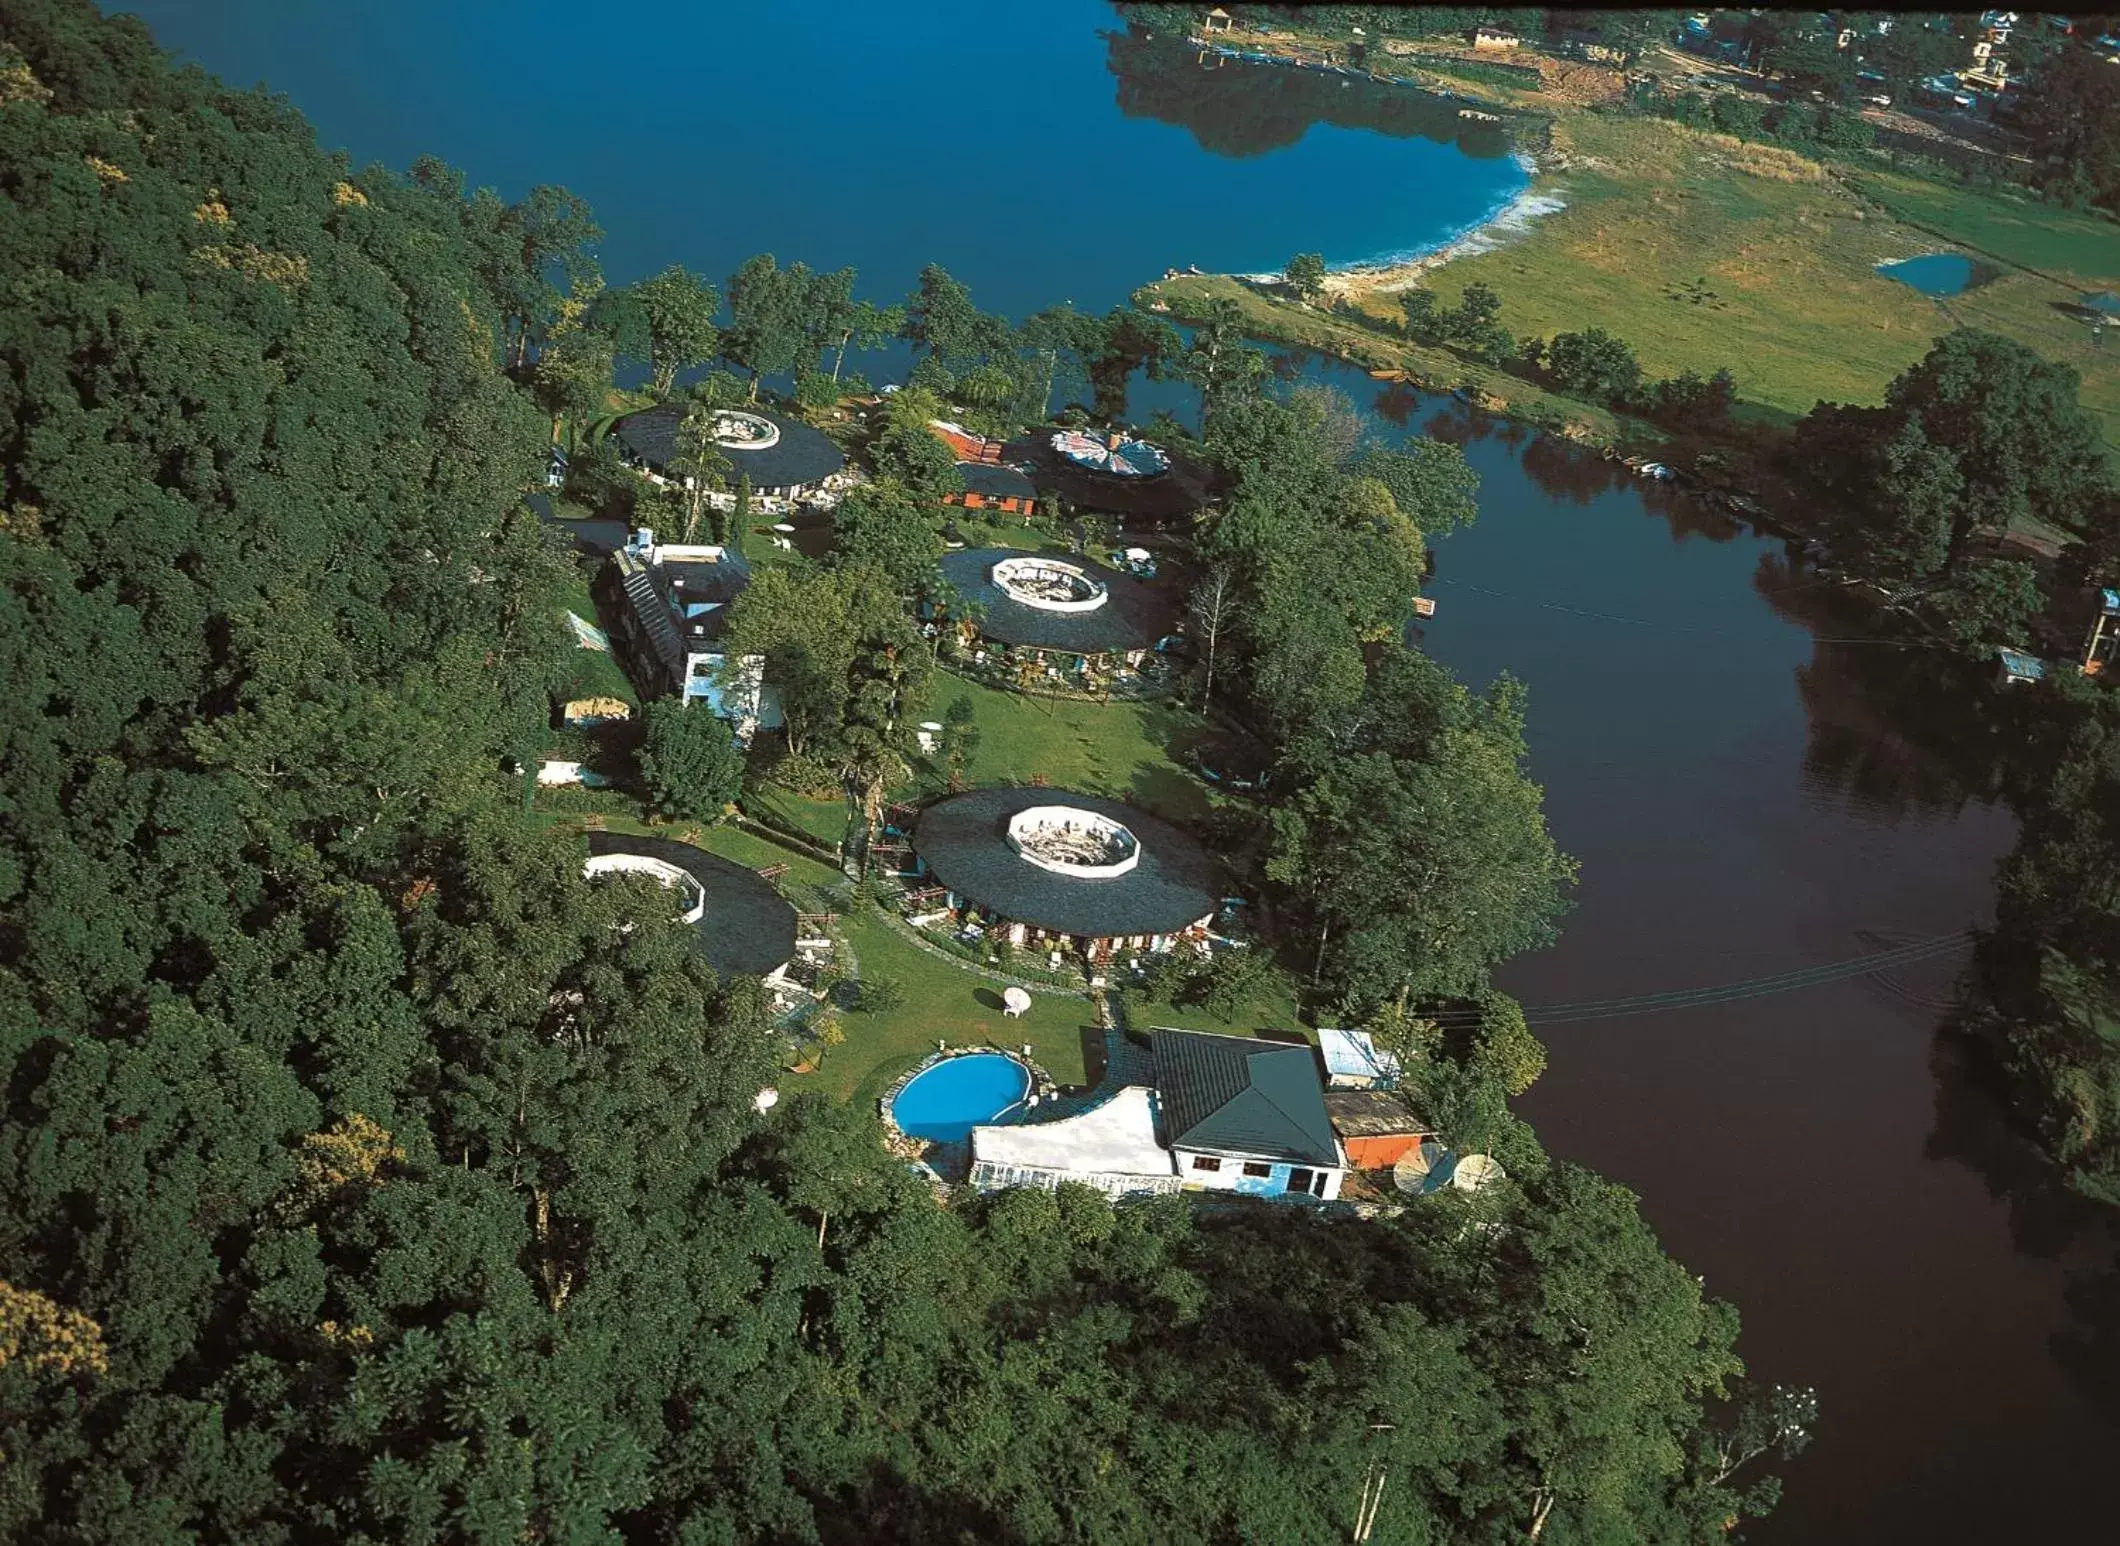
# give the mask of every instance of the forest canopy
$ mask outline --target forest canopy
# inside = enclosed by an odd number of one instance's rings
[[[810,1098],[754,1110],[770,1068],[764,995],[751,979],[718,980],[643,890],[584,886],[574,846],[520,812],[502,765],[536,737],[563,660],[557,559],[522,506],[550,445],[552,377],[534,365],[594,296],[593,222],[563,189],[506,204],[431,160],[404,176],[325,154],[286,103],[171,66],[140,25],[73,0],[20,0],[0,14],[0,395],[6,398],[0,500],[0,940],[0,1539],[27,1542],[1320,1540],[1345,1532],[1372,1467],[1394,1478],[1374,1539],[1710,1541],[1772,1493],[1732,1472],[1786,1432],[1741,1404],[1734,1315],[1661,1251],[1624,1190],[1534,1156],[1504,1199],[1448,1198],[1390,1221],[1193,1216],[1182,1203],[1118,1208],[1089,1193],[1018,1193],[948,1206],[879,1146],[867,1115]],[[1418,746],[1365,738],[1366,756],[1514,774],[1511,703],[1448,705]],[[1357,669],[1288,728],[1294,746],[1365,723],[1390,683],[1362,678],[1359,647],[1330,629],[1318,646]],[[1258,520],[1321,520],[1317,482],[1259,477]],[[1401,573],[1418,540],[1373,496],[1362,540]],[[666,361],[711,347],[690,300],[658,324]],[[1227,562],[1276,583],[1232,530]],[[1550,850],[1525,856],[1540,885],[1557,882]]]

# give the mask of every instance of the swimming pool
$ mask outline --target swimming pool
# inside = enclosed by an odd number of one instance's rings
[[[1030,1089],[1028,1069],[1015,1058],[999,1053],[973,1053],[940,1061],[913,1078],[891,1102],[891,1115],[906,1135],[939,1143],[963,1143],[975,1125],[990,1122],[1019,1103]]]

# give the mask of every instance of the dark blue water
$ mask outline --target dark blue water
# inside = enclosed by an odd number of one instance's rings
[[[998,1053],[977,1053],[943,1060],[918,1075],[891,1101],[892,1116],[907,1135],[939,1143],[960,1144],[967,1140],[973,1127],[991,1121],[1019,1103],[1029,1089],[1029,1074],[1017,1059]]]
[[[606,226],[605,269],[619,283],[677,261],[721,277],[752,252],[862,270],[864,294],[892,298],[931,260],[968,280],[982,305],[1018,316],[1061,300],[1102,309],[1170,266],[1271,269],[1300,249],[1349,263],[1442,242],[1514,194],[1524,177],[1492,130],[1467,131],[1450,103],[1278,67],[1218,66],[1169,41],[1122,37],[1099,4],[646,8],[152,0],[140,8],[170,42],[237,83],[267,78],[360,162],[435,153],[508,196],[553,180],[590,199]],[[2090,1539],[2120,1427],[2120,1276],[2103,1226],[2067,1202],[1936,1034],[1951,961],[1802,993],[1547,1030],[1553,1066],[1523,1104],[1551,1150],[1632,1185],[1669,1249],[1744,1313],[1742,1352],[1760,1379],[1817,1385],[1825,1408],[1816,1447],[1787,1469],[1786,1504],[1747,1538],[1776,1544]],[[1831,596],[1774,542],[1604,461],[1324,362],[1296,373],[1346,392],[1389,435],[1428,431],[1463,443],[1483,479],[1479,525],[1441,542],[1426,646],[1476,684],[1506,668],[1529,682],[1531,759],[1559,842],[1584,862],[1578,902],[1556,947],[1509,964],[1502,982],[1532,1005],[1708,986],[1830,962],[1985,917],[1994,860],[2013,840],[2009,816],[1913,722],[1920,662],[1851,643]],[[1020,1070],[998,1058],[925,1076],[899,1114],[957,1135],[1020,1096]],[[1167,388],[1133,410],[1185,405]]]
[[[939,262],[969,284],[982,307],[1017,317],[1062,300],[1102,311],[1172,266],[1236,272],[1278,269],[1300,248],[1343,264],[1433,247],[1486,218],[1526,185],[1527,174],[1492,127],[1461,124],[1451,104],[1299,70],[1200,61],[1182,42],[1114,37],[1116,13],[1092,0],[1037,4],[638,4],[610,10],[541,1],[144,0],[132,6],[171,45],[238,86],[266,80],[307,114],[324,146],[401,168],[431,152],[511,199],[539,181],[564,184],[592,204],[608,234],[601,250],[608,279],[623,284],[677,261],[719,280],[760,249],[822,269],[857,266],[861,293],[885,301],[905,294],[924,263]]]
[[[1945,297],[1961,293],[1980,280],[1983,270],[1972,258],[1960,253],[1934,253],[1879,265],[1879,272],[1932,297]]]

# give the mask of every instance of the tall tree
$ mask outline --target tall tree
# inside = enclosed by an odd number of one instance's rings
[[[1321,253],[1300,253],[1290,259],[1285,270],[1285,281],[1304,304],[1313,304],[1322,295],[1326,273],[1325,264]]]
[[[840,320],[840,329],[834,345],[835,349],[832,377],[835,382],[839,381],[848,347],[872,350],[898,334],[905,325],[905,310],[900,306],[880,307],[866,301],[858,301]]]
[[[721,302],[714,286],[675,263],[657,275],[628,288],[626,306],[637,310],[656,397],[664,400],[671,394],[678,372],[712,359],[719,349],[719,333],[714,320]]]
[[[1229,397],[1259,390],[1268,373],[1265,355],[1244,345],[1242,312],[1235,302],[1224,296],[1209,303],[1178,363],[1181,374],[1201,391],[1203,425]]]
[[[981,314],[971,300],[969,289],[939,266],[931,263],[922,269],[914,292],[904,308],[903,337],[942,361],[975,353],[981,343]]]
[[[645,739],[639,759],[642,778],[652,800],[665,814],[691,820],[718,821],[740,793],[745,762],[727,722],[705,709],[668,699],[649,704],[645,716]]]
[[[823,334],[811,312],[813,275],[800,263],[780,271],[772,254],[760,253],[747,260],[729,280],[728,291],[732,322],[721,338],[721,353],[749,373],[751,398],[755,401],[761,377],[789,373],[802,363],[812,337],[822,349]]]

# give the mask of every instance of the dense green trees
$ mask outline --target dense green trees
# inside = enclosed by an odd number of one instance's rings
[[[868,567],[885,574],[898,596],[913,596],[933,589],[937,565],[945,547],[936,526],[934,505],[888,477],[851,491],[833,511],[834,562]]]
[[[714,321],[720,305],[719,293],[712,284],[676,265],[611,296],[604,307],[621,352],[650,365],[653,390],[658,398],[670,396],[678,372],[713,359],[721,347],[721,335]]]
[[[1640,385],[1642,368],[1627,343],[1595,326],[1582,331],[1557,334],[1548,345],[1545,355],[1547,372],[1564,391],[1594,400],[1625,403],[1633,397]]]
[[[728,724],[714,713],[691,709],[678,700],[666,699],[649,704],[645,714],[645,736],[639,759],[642,780],[657,808],[670,815],[697,820],[718,821],[740,793],[745,763]]]
[[[2077,28],[2077,36],[2042,64],[2025,86],[2016,126],[2034,136],[2046,154],[2041,186],[2050,194],[2078,203],[2095,203],[2109,210],[2120,210],[2120,78],[2120,74],[2088,42],[2089,22]]]
[[[1985,1001],[1970,1023],[1994,1037],[2023,1094],[2032,1121],[2077,1188],[2107,1203],[2120,1204],[2120,1049],[2112,1031],[2120,1022],[2120,901],[2111,878],[2120,872],[2120,695],[2104,680],[2057,672],[2033,692],[2012,697],[2020,717],[2011,799],[2021,819],[2020,842],[1999,868],[1995,933],[1981,943],[1980,976]]]
[[[1658,1250],[1624,1192],[1525,1160],[1521,1192],[1441,1202],[1392,1222],[1222,1218],[1031,1191],[945,1207],[879,1144],[867,1113],[801,1098],[757,1114],[778,1044],[759,984],[716,979],[653,888],[582,880],[577,844],[521,818],[500,767],[537,738],[564,661],[556,564],[519,499],[541,472],[555,386],[510,377],[519,339],[555,344],[589,293],[516,284],[447,168],[349,174],[280,102],[170,70],[139,27],[65,0],[21,0],[1,13],[0,273],[14,302],[0,316],[0,659],[7,661],[0,827],[0,1539],[11,1541],[1316,1540],[1342,1533],[1372,1467],[1391,1480],[1377,1538],[1702,1540],[1735,1507],[1704,1410],[1732,1373],[1730,1317]],[[767,570],[738,605],[729,646],[766,653],[805,745],[873,799],[928,659],[888,577],[859,562]],[[1408,576],[1418,551],[1387,476],[1335,527],[1339,473],[1253,409],[1250,519],[1305,521]],[[681,275],[650,357],[665,386],[705,348],[699,282]],[[1397,619],[1409,590],[1358,584],[1354,558],[1332,593],[1365,623]],[[1234,543],[1250,584],[1273,585],[1261,550]],[[1376,683],[1424,668],[1410,655],[1371,665]]]
[[[2097,425],[2077,402],[2077,373],[1999,335],[1960,329],[1947,335],[1889,386],[1881,409],[1820,402],[1800,425],[1790,453],[1843,510],[1841,537],[1859,565],[1890,579],[1960,578],[1976,529],[2003,531],[2035,522],[2100,541],[2110,485]]]
[[[1490,965],[1546,937],[1572,872],[1546,835],[1537,790],[1522,776],[1521,691],[1508,682],[1477,700],[1404,641],[1425,566],[1423,531],[1446,531],[1471,519],[1474,478],[1455,447],[1423,440],[1398,450],[1362,445],[1342,406],[1308,390],[1283,401],[1258,397],[1229,404],[1208,427],[1207,446],[1234,478],[1234,490],[1200,542],[1208,567],[1191,609],[1197,624],[1211,631],[1224,682],[1238,680],[1249,716],[1279,748],[1275,788],[1291,791],[1272,813],[1266,876],[1286,890],[1322,988],[1361,1011],[1385,999],[1463,994],[1478,987]]]

